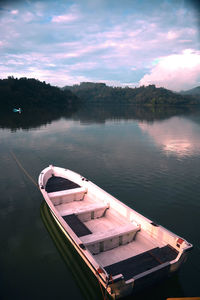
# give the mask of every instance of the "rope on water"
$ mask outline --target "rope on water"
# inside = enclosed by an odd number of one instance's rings
[[[15,154],[10,150],[10,153],[13,158],[19,167],[25,174],[32,182],[39,190],[39,187],[37,183],[33,178],[25,169],[17,158]]]

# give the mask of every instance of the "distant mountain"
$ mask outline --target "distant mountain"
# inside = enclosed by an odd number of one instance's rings
[[[38,109],[42,110],[52,109],[55,111],[59,111],[63,109],[70,109],[76,107],[79,101],[77,97],[71,91],[66,89],[62,90],[59,88],[45,83],[35,79],[22,78],[18,79],[13,77],[7,77],[9,78],[0,80],[0,101],[1,109],[11,110],[15,107],[16,108],[20,107],[24,110],[29,111],[33,111],[34,109]]]
[[[66,89],[70,90],[81,99],[83,103],[107,103],[118,104],[128,103],[140,105],[181,105],[196,104],[200,104],[200,101],[197,99],[187,95],[182,95],[171,91],[164,88],[156,88],[155,85],[143,86],[137,88],[133,88],[125,87],[126,88],[118,87],[112,87],[108,86],[104,83],[83,82],[80,85],[66,86],[62,89]]]
[[[200,97],[200,86],[199,86],[197,87],[196,87],[192,89],[184,91],[181,91],[181,94],[185,95],[189,95],[198,96]]]

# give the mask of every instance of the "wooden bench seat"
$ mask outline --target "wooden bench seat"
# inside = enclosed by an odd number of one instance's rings
[[[61,216],[65,216],[69,215],[74,214],[79,217],[79,219],[83,222],[85,222],[89,220],[99,218],[103,216],[105,212],[105,210],[109,208],[109,204],[103,202],[93,203],[88,204],[87,202],[86,206],[83,199],[78,207],[71,207],[67,204],[62,204],[56,207],[56,208],[59,212]]]
[[[76,188],[72,189],[59,191],[48,193],[49,196],[51,200],[55,206],[59,205],[63,203],[67,203],[67,202],[83,200],[84,196],[85,195],[87,191],[85,187],[79,187],[81,188]]]
[[[134,222],[134,223],[127,224],[120,226],[119,227],[110,229],[104,232],[101,232],[95,233],[81,237],[81,239],[83,243],[93,254],[97,254],[100,252],[106,251],[128,243],[132,241],[133,241],[134,238],[136,234],[140,229],[140,225]]]

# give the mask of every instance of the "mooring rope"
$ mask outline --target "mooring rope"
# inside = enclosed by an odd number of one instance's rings
[[[39,190],[39,187],[37,183],[33,178],[25,169],[17,158],[15,154],[10,150],[10,153],[13,158],[19,167],[25,174],[32,182]]]
[[[97,275],[97,278],[100,288],[103,298],[103,300],[106,300],[106,295],[104,295],[102,286],[100,281]]]

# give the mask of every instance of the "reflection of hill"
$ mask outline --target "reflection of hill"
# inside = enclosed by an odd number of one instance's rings
[[[104,123],[108,120],[137,120],[151,122],[155,120],[162,120],[167,119],[173,116],[186,115],[190,118],[195,122],[200,123],[199,112],[197,106],[175,107],[177,106],[163,107],[150,107],[130,105],[101,105],[93,104],[95,105],[82,106],[79,110],[71,109],[61,110],[61,111],[53,109],[43,109],[41,108],[23,112],[21,114],[10,112],[6,113],[0,110],[0,128],[9,128],[12,130],[37,128],[43,125],[49,124],[54,121],[63,117],[67,119],[71,118],[85,124]]]
[[[71,117],[72,114],[74,110],[68,110],[59,112],[52,109],[34,109],[34,110],[26,112],[22,112],[21,114],[10,112],[4,113],[6,112],[1,111],[0,114],[0,127],[3,128],[8,128],[14,131],[14,130],[21,129],[27,129],[35,128],[39,127],[43,125],[49,124],[53,121],[58,119],[64,116],[68,118]]]
[[[112,120],[114,119],[119,120],[121,119],[126,120],[130,120],[134,119],[142,121],[148,121],[150,122],[155,120],[159,120],[166,119],[173,116],[178,115],[189,115],[194,112],[198,111],[197,107],[191,106],[180,106],[158,107],[138,106],[125,104],[123,105],[95,105],[91,105],[85,106],[78,110],[76,114],[72,117],[76,120],[80,120],[83,123],[105,123],[106,120]]]

